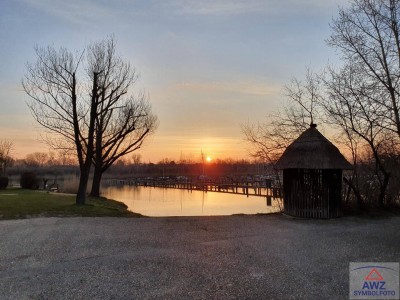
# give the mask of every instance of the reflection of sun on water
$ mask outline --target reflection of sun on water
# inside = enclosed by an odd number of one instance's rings
[[[213,159],[209,156],[207,156],[206,160],[207,162],[211,162],[212,160]]]

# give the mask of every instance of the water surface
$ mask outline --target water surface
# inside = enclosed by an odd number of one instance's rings
[[[123,186],[121,187],[102,187],[102,196],[120,201],[126,204],[129,210],[135,212],[148,216],[201,216],[220,215],[243,214],[270,213],[279,211],[278,202],[273,199],[272,206],[267,206],[266,197],[252,196],[212,192],[194,191],[175,189],[144,187]]]

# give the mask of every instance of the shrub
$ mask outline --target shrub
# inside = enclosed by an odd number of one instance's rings
[[[9,182],[8,177],[2,176],[0,176],[0,189],[5,189],[8,185]]]
[[[30,172],[26,172],[21,174],[20,183],[21,187],[27,189],[38,189],[39,187],[39,181],[35,173]]]

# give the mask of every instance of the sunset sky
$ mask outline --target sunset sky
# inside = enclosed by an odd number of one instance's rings
[[[22,90],[21,84],[26,62],[34,60],[34,45],[64,46],[71,50],[79,50],[88,44],[114,34],[120,55],[134,65],[141,75],[136,88],[145,90],[149,95],[153,110],[157,114],[160,124],[156,134],[151,137],[140,152],[144,161],[156,162],[163,158],[179,159],[181,153],[196,158],[201,151],[214,158],[247,158],[248,148],[241,132],[240,125],[247,122],[263,121],[284,99],[282,88],[294,76],[302,79],[306,65],[317,71],[329,62],[336,62],[335,53],[325,45],[325,41],[329,35],[329,24],[336,15],[339,5],[346,5],[346,0],[158,0],[99,0],[0,0],[0,138],[14,141],[14,156],[21,158],[31,152],[38,151],[47,152],[47,146],[40,142],[40,129],[31,116],[25,102],[29,99]]]

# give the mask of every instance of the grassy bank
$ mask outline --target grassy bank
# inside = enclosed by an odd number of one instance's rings
[[[109,216],[116,217],[141,217],[141,215],[128,211],[126,205],[120,202],[103,198],[98,198],[88,197],[86,205],[80,206],[75,205],[75,195],[69,195],[45,192],[46,191],[37,191],[12,188],[13,189],[0,190],[0,219],[13,219],[34,217],[47,216],[67,217],[72,216],[95,217]]]

